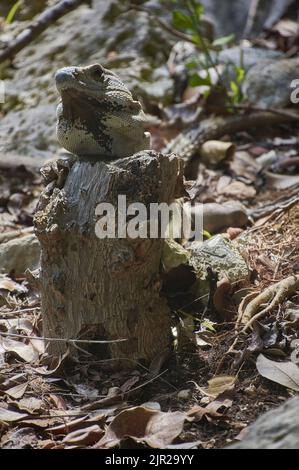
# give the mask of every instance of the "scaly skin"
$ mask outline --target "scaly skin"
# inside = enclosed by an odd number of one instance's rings
[[[58,70],[55,75],[56,85],[61,97],[61,101],[57,109],[57,136],[61,145],[70,152],[80,156],[95,156],[110,159],[128,157],[139,151],[149,149],[150,145],[150,134],[145,131],[146,121],[144,113],[139,102],[134,100],[129,90],[114,73],[97,64],[84,67],[68,67]]]

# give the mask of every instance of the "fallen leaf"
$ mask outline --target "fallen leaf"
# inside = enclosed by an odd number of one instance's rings
[[[0,290],[6,290],[10,292],[28,293],[28,289],[24,286],[18,283],[7,277],[1,277],[0,280]]]
[[[90,427],[91,424],[104,424],[106,414],[100,412],[93,416],[88,417],[88,415],[81,417],[72,420],[48,429],[46,430],[50,433],[56,435],[68,434],[80,429],[82,430],[86,427]]]
[[[6,435],[3,439],[1,443],[1,449],[22,449],[35,448],[37,443],[38,443],[39,439],[37,435],[34,430],[28,427],[17,429],[18,430],[13,430]]]
[[[31,344],[26,344],[20,341],[16,341],[12,339],[5,337],[0,337],[0,352],[11,353],[17,356],[22,359],[26,362],[34,362],[38,359],[39,355],[37,351],[33,348]]]
[[[290,175],[274,174],[270,172],[266,172],[265,185],[266,189],[279,190],[283,190],[291,188],[291,187],[299,185],[299,175]]]
[[[60,373],[59,372],[59,370],[63,365],[67,358],[69,354],[69,349],[67,349],[67,350],[63,355],[57,356],[46,356],[45,361],[46,365],[41,367],[36,368],[35,371],[40,374],[45,376],[49,376]]]
[[[257,359],[256,366],[259,373],[264,377],[268,379],[281,385],[296,391],[299,391],[299,368],[296,364],[291,361],[285,362],[280,362],[272,361],[265,357],[264,355],[260,354]]]
[[[127,393],[135,384],[139,382],[140,378],[139,376],[135,375],[127,380],[120,388],[123,393]]]
[[[104,436],[94,447],[97,448],[112,448],[119,445],[123,439],[130,438],[138,442],[143,442],[153,448],[164,448],[173,442],[173,440],[179,436],[183,429],[184,422],[187,418],[186,414],[179,412],[161,412],[139,406],[131,409],[125,410],[117,415],[111,422]]]
[[[62,396],[58,396],[54,394],[49,394],[49,398],[51,402],[55,405],[56,408],[62,410],[66,410],[67,408],[66,402],[65,401]]]
[[[236,380],[236,376],[231,376],[225,375],[223,376],[216,376],[209,380],[208,383],[208,387],[202,388],[197,385],[196,385],[199,390],[205,395],[215,398],[216,398],[223,393],[228,390],[232,390],[234,387]]]
[[[77,430],[70,433],[61,441],[65,444],[76,446],[90,446],[96,443],[101,438],[103,434],[103,430],[97,425],[93,425],[87,428]]]
[[[5,395],[6,394],[15,399],[19,399],[22,398],[27,388],[28,384],[29,383],[24,383],[15,386],[5,391]]]
[[[68,422],[49,428],[47,431],[52,434],[56,435],[60,435],[70,433],[77,430],[78,429],[82,428],[82,424],[86,421],[87,416],[83,416]]]
[[[44,405],[43,400],[33,397],[29,397],[27,398],[23,398],[18,402],[18,406],[20,410],[22,410],[26,411],[31,414],[35,412],[40,411],[44,408]]]
[[[8,410],[0,407],[0,421],[8,422],[12,422],[22,420],[20,419],[25,418],[29,416],[26,414]]]
[[[210,419],[208,418],[223,418],[223,414],[218,412],[219,409],[223,407],[228,408],[232,406],[232,400],[228,399],[223,399],[225,400],[217,400],[213,401],[210,403],[205,407],[199,406],[197,405],[193,407],[188,411],[187,415],[193,417],[194,417],[195,421],[199,421],[205,416],[209,421]]]

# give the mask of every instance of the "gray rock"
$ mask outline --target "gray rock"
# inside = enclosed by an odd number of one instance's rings
[[[191,216],[193,224],[195,217],[202,217],[203,228],[210,233],[213,234],[230,227],[240,228],[245,226],[248,222],[247,210],[244,205],[237,201],[228,201],[221,204],[217,203],[195,204],[197,205],[191,207]],[[191,206],[185,204],[185,207],[189,209]]]
[[[196,283],[192,286],[192,292],[196,299],[201,299],[202,305],[207,305],[210,291],[210,285],[207,279],[207,269],[211,268],[213,272],[218,273],[219,280],[224,278],[228,279],[232,284],[242,280],[248,279],[250,275],[250,271],[244,259],[233,242],[225,239],[221,235],[217,235],[202,243],[198,242],[193,242],[187,249],[191,251],[191,255],[189,263],[193,268],[196,274],[197,279]]]
[[[250,0],[201,0],[201,3],[206,7],[205,11],[207,16],[212,19],[215,25],[215,30],[218,36],[224,36],[234,33],[238,37],[243,37],[245,31],[245,36],[254,36],[261,32],[264,27],[271,27],[283,14],[289,5],[295,2],[295,0],[264,0],[259,3],[253,24],[251,29],[246,32],[246,25],[251,4]]]
[[[271,61],[283,55],[278,51],[274,51],[266,48],[248,47],[235,46],[224,50],[220,52],[219,57],[219,62],[224,64],[237,66],[241,66],[241,60],[243,57],[243,66],[246,72],[258,63],[267,60]]]
[[[251,104],[265,109],[271,107],[278,108],[282,108],[291,104],[290,97],[292,89],[290,88],[291,83],[294,79],[299,77],[299,58],[293,58],[291,59],[287,59],[277,60],[273,62],[265,62],[263,61],[251,68],[244,80],[242,88],[245,96]]]
[[[18,274],[23,274],[27,269],[34,270],[39,267],[40,253],[40,246],[38,241],[34,234],[30,234],[19,238],[16,238],[5,243],[0,244],[0,271],[6,273],[13,271]]]
[[[276,409],[268,412],[260,417],[255,423],[248,428],[248,432],[240,443],[230,446],[230,449],[299,449],[299,396],[296,397],[288,401]]]
[[[188,249],[191,251],[191,255],[190,262],[199,278],[205,278],[207,273],[207,268],[210,267],[214,272],[218,272],[220,278],[225,277],[232,283],[242,280],[248,279],[250,272],[248,267],[244,259],[239,252],[234,243],[226,239],[221,235],[217,235],[201,244],[197,242],[193,242]]]

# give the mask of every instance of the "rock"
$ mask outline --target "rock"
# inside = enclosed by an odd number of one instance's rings
[[[217,235],[202,243],[194,242],[189,246],[191,253],[190,263],[196,274],[197,280],[192,287],[192,292],[195,298],[201,300],[202,305],[207,305],[210,291],[210,285],[207,279],[207,269],[210,268],[214,272],[218,273],[218,277],[219,281],[223,279],[232,284],[249,278],[250,271],[244,259],[236,247],[234,243],[226,239],[221,235]]]
[[[261,62],[250,69],[244,80],[242,88],[244,94],[251,104],[265,109],[268,108],[282,108],[291,105],[290,97],[292,89],[289,87],[294,78],[299,76],[299,58],[293,58],[291,59],[284,59],[271,62]]]
[[[235,46],[224,50],[220,52],[219,57],[219,63],[226,64],[230,64],[236,66],[241,66],[241,58],[243,58],[243,66],[245,71],[247,72],[254,66],[256,66],[256,64],[266,60],[272,61],[276,59],[282,55],[279,51],[275,51],[268,49],[264,48],[250,47],[239,46]]]
[[[248,279],[250,272],[248,267],[245,261],[234,244],[221,235],[217,235],[202,243],[194,242],[188,248],[191,252],[190,264],[193,266],[198,278],[205,279],[208,267],[219,274],[219,279],[225,277],[232,283],[239,282],[237,281]]]
[[[193,225],[195,217],[203,217],[203,229],[207,231],[211,234],[213,234],[230,227],[243,228],[248,222],[248,218],[246,208],[242,204],[237,201],[228,201],[221,204],[217,203],[196,204],[195,206],[185,205],[184,206],[187,210],[191,209],[191,214]]]
[[[1,272],[9,273],[13,271],[17,274],[23,274],[28,268],[32,271],[39,267],[40,251],[40,245],[35,235],[31,234],[20,238],[16,238],[5,243],[0,244],[0,268]]]
[[[177,395],[179,399],[181,399],[185,400],[189,399],[191,394],[191,390],[189,389],[186,389],[179,391]]]
[[[218,36],[224,36],[234,33],[237,38],[242,37],[255,36],[262,32],[264,27],[270,28],[284,13],[289,5],[295,2],[295,0],[264,0],[259,3],[254,19],[252,27],[248,29],[247,25],[249,13],[251,6],[251,2],[247,0],[202,0],[201,2],[205,7],[205,13],[214,23],[214,29]]]
[[[235,144],[231,142],[227,142],[215,140],[205,141],[200,150],[201,161],[208,166],[216,166],[221,163],[225,160],[232,160],[235,154],[236,148]]]
[[[165,239],[164,246],[163,244],[162,261],[163,269],[166,273],[175,268],[181,265],[188,265],[190,257],[190,252],[189,252],[173,239]]]
[[[267,61],[272,61],[278,58],[282,55],[279,51],[274,51],[269,49],[263,48],[239,46],[235,46],[223,50],[216,54],[211,52],[211,56],[213,64],[220,64],[225,65],[222,74],[222,80],[227,87],[230,87],[231,80],[235,80],[236,76],[235,67],[239,67],[242,65],[246,73],[253,67],[262,62]],[[168,66],[170,73],[176,81],[182,80],[185,84],[190,73],[187,64],[192,63],[198,64],[197,68],[192,70],[192,75],[196,71],[201,75],[206,73],[202,66],[205,61],[204,55],[200,54],[196,46],[185,41],[178,41],[172,49],[168,61]],[[217,83],[217,75],[211,67],[210,70],[211,77],[214,77],[213,82]]]
[[[256,422],[248,428],[248,432],[240,443],[230,446],[230,449],[299,449],[299,396],[297,396],[282,405],[275,410],[270,411],[258,418]]]

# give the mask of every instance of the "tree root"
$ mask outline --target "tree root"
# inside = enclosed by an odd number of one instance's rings
[[[239,310],[239,314],[237,322],[237,325],[241,324],[245,324],[240,333],[246,332],[251,327],[255,321],[259,320],[281,303],[290,295],[294,293],[299,287],[299,275],[293,275],[267,288],[255,298],[249,302],[245,309],[241,308]],[[260,307],[267,302],[271,302],[269,305],[259,312]]]
[[[292,112],[288,110],[271,110],[257,111],[250,113],[248,111],[244,114],[238,114],[222,116],[215,116],[204,119],[199,123],[193,125],[187,128],[171,141],[167,145],[163,151],[165,153],[176,153],[181,159],[185,161],[185,176],[190,179],[197,177],[199,160],[198,161],[199,152],[201,145],[208,140],[218,140],[226,134],[234,134],[248,129],[261,128],[269,126],[282,124],[287,122],[299,120],[299,113]]]

